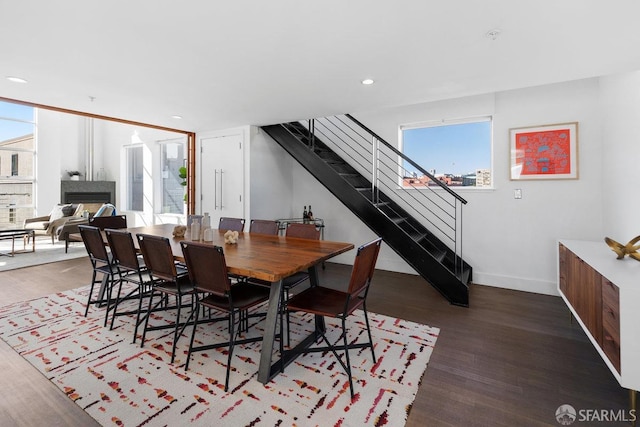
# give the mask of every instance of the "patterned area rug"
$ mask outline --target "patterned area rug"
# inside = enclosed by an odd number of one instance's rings
[[[189,336],[181,336],[175,363],[170,363],[171,337],[158,331],[149,332],[144,348],[132,343],[133,319],[126,316],[119,317],[113,330],[103,326],[104,311],[93,307],[86,319],[83,315],[87,289],[82,288],[0,308],[0,337],[69,396],[78,405],[102,425],[131,426],[167,426],[182,425],[205,426],[400,426],[404,425],[439,332],[437,328],[371,313],[370,317],[377,361],[374,365],[369,349],[351,352],[356,396],[351,401],[347,376],[331,353],[312,353],[301,356],[267,384],[263,385],[256,380],[261,343],[238,346],[234,352],[229,392],[224,392],[226,348],[197,353],[192,358],[189,371],[184,370]],[[226,321],[198,326],[197,340],[211,342],[226,336]],[[292,344],[303,330],[311,327],[313,317],[292,316]],[[365,339],[364,319],[361,314],[349,320],[351,332],[349,340]],[[328,337],[339,338],[339,328],[336,324],[327,322]],[[262,322],[250,327],[247,337],[262,333]],[[153,323],[161,323],[174,312],[153,317]]]

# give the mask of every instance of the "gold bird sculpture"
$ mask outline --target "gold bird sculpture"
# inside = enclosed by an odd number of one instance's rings
[[[604,239],[607,244],[617,255],[617,259],[623,259],[627,255],[631,258],[640,261],[640,253],[636,252],[640,248],[640,244],[636,244],[640,241],[640,235],[632,239],[625,245],[620,244],[614,240],[607,237]]]

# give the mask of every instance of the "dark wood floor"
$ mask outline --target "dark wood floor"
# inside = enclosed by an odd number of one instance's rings
[[[369,297],[369,310],[442,328],[435,349],[408,419],[407,427],[430,426],[558,426],[554,414],[559,405],[567,403],[578,409],[627,410],[628,392],[619,386],[577,324],[570,321],[569,313],[560,298],[475,285],[471,286],[470,307],[464,308],[450,305],[420,277],[377,270]],[[3,397],[0,401],[0,426],[90,426],[98,424],[4,343],[0,341],[0,383]],[[0,300],[2,305],[34,298],[84,285],[90,277],[89,263],[86,258],[0,273]],[[321,283],[338,283],[349,275],[350,267],[328,263],[321,275]]]

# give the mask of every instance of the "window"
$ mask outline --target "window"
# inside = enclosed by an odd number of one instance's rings
[[[180,168],[185,165],[185,142],[181,140],[179,141],[166,141],[161,143],[161,160],[162,180],[161,184],[162,190],[162,213],[180,214],[184,214],[184,198],[185,192],[183,184],[183,180],[180,176]]]
[[[483,117],[474,119],[401,126],[401,142],[402,152],[426,171],[449,186],[470,187],[492,187],[492,179],[491,157],[492,149],[492,122],[491,117]],[[421,187],[435,185],[430,178],[417,168],[405,160],[403,164],[403,185],[407,187]]]
[[[132,211],[144,211],[144,145],[133,146],[125,147],[126,159],[126,209]]]
[[[12,154],[11,159],[11,176],[18,176],[18,154]]]
[[[0,101],[0,228],[9,228],[29,217],[33,217],[34,209],[35,151],[36,108]]]

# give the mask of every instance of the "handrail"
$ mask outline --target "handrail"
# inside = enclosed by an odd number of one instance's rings
[[[344,115],[351,120],[368,133],[375,138],[393,152],[409,163],[450,194],[462,203],[467,205],[467,201],[430,173],[424,169],[410,158],[387,142],[366,126],[349,114]]]

